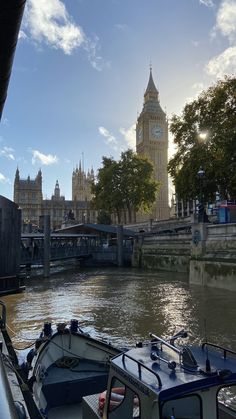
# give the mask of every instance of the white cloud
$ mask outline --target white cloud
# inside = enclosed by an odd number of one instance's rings
[[[10,125],[9,120],[5,117],[3,117],[2,120],[2,125],[9,127]]]
[[[26,33],[22,30],[19,31],[18,39],[26,39],[27,37]]]
[[[133,124],[130,128],[126,129],[122,128],[122,127],[119,129],[120,133],[124,136],[124,140],[125,140],[129,148],[132,148],[134,151],[136,147],[136,137],[135,124]]]
[[[200,44],[199,41],[193,40],[192,39],[191,43],[196,49],[199,45]]]
[[[193,91],[193,95],[191,96],[186,97],[185,101],[187,102],[185,103],[191,103],[198,98],[200,93],[203,91],[204,87],[205,87],[203,83],[199,82],[195,82],[191,87],[191,88]]]
[[[45,44],[54,49],[62,50],[66,55],[70,55],[78,48],[82,48],[86,51],[90,64],[97,70],[102,70],[103,67],[110,64],[106,63],[98,53],[100,48],[99,39],[96,35],[93,40],[86,36],[81,26],[75,23],[67,11],[64,3],[60,0],[28,0],[26,4],[26,10],[23,22],[23,30],[20,31],[19,38],[25,40],[25,39],[30,40],[38,46],[42,46]]]
[[[0,171],[0,183],[9,183],[9,181]]]
[[[117,146],[117,141],[113,134],[112,134],[105,128],[101,126],[98,130],[100,131],[99,132],[105,139],[105,143],[110,146],[110,147],[116,151],[117,151],[118,147]]]
[[[197,82],[192,85],[192,89],[199,91],[203,90],[204,86],[204,84],[200,82]]]
[[[206,67],[207,74],[218,77],[222,77],[226,74],[231,74],[235,73],[236,65],[236,45],[235,47],[231,47],[227,48],[224,52],[217,56],[211,59],[208,63]]]
[[[37,150],[33,150],[31,151],[33,155],[32,160],[32,164],[36,164],[38,162],[42,164],[43,165],[50,165],[54,164],[58,162],[58,160],[57,156],[54,156],[50,154],[46,155]]]
[[[223,0],[218,10],[216,18],[216,24],[212,32],[212,37],[216,37],[218,33],[221,33],[224,37],[228,38],[229,45],[230,46],[218,55],[214,57],[207,63],[206,67],[206,71],[209,75],[217,77],[221,77],[227,74],[235,74],[236,64],[236,4],[235,0]]]
[[[0,156],[2,156],[8,159],[9,160],[15,160],[15,158],[13,154],[14,149],[5,146],[1,149],[0,150]]]
[[[213,7],[214,5],[214,1],[212,0],[200,0],[200,4],[202,4],[208,7]]]
[[[99,71],[100,71],[105,67],[109,67],[110,63],[109,62],[105,62],[98,52],[100,49],[99,39],[96,35],[93,40],[86,37],[84,41],[83,46],[84,50],[87,52],[88,58],[89,61],[93,68]]]
[[[127,24],[115,24],[115,28],[120,31],[123,32],[125,32],[128,28]]]
[[[221,5],[219,9],[217,14],[216,29],[218,29],[224,36],[228,37],[229,41],[233,43],[236,41],[236,4],[235,0],[224,0]]]
[[[28,0],[25,15],[25,21],[24,19],[25,28],[29,30],[30,36],[34,41],[40,44],[44,42],[55,49],[62,49],[65,54],[71,54],[74,49],[80,46],[84,39],[83,31],[80,27],[75,25],[67,12],[65,5],[59,0]]]

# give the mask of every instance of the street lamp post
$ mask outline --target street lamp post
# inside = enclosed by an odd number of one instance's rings
[[[198,221],[200,222],[204,222],[204,207],[203,190],[203,180],[205,176],[205,172],[202,167],[200,167],[197,173],[199,179],[200,185],[199,203],[198,206]]]

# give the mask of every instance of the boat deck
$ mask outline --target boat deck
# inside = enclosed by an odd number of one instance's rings
[[[108,366],[102,363],[80,360],[76,366],[72,368],[67,368],[59,367],[54,364],[47,371],[43,384],[42,390],[47,401],[49,409],[50,409],[56,406],[70,405],[82,402],[82,397],[92,394],[104,391],[107,385],[108,371]]]
[[[76,403],[72,405],[64,405],[50,409],[48,419],[63,419],[67,418],[74,419],[101,419],[99,412],[98,407],[99,394],[95,394],[84,397],[82,403]]]
[[[67,418],[74,419],[82,419],[82,403],[78,403],[68,406],[69,405],[64,405],[50,409],[48,416],[48,419],[63,419]]]

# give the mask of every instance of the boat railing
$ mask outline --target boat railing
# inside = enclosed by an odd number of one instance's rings
[[[223,352],[224,359],[226,359],[227,355],[227,353],[229,353],[236,356],[236,351],[234,351],[230,349],[220,346],[219,345],[208,342],[203,342],[201,347],[203,351],[203,349],[207,346],[210,346],[215,348],[218,349],[222,350]]]
[[[154,338],[156,341],[161,343],[162,344],[166,345],[167,347],[171,349],[175,352],[179,354],[181,353],[181,350],[175,346],[163,339],[152,333],[150,333],[150,337]]]
[[[190,348],[186,346],[179,348],[174,345],[175,340],[179,338],[183,338],[187,337],[187,333],[183,330],[180,331],[180,332],[170,338],[170,342],[167,341],[159,337],[152,333],[150,333],[150,337],[151,337],[156,340],[151,342],[153,343],[152,344],[160,343],[161,344],[161,348],[162,350],[162,345],[164,345],[179,355],[179,365],[184,368],[196,369],[197,365],[197,362]],[[172,361],[166,360],[162,357],[156,355],[159,360],[167,363],[169,368],[173,370],[176,368],[176,361]]]
[[[124,368],[127,370],[125,359],[127,358],[136,363],[138,368],[138,376],[141,381],[142,379],[142,370],[145,370],[152,374],[157,380],[159,388],[160,387],[162,387],[162,384],[160,376],[154,371],[138,360],[137,360],[131,356],[125,353],[123,353],[122,356],[122,360]]]

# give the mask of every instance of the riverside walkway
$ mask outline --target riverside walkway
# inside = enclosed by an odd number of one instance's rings
[[[108,246],[98,235],[88,234],[72,234],[52,233],[50,236],[50,248],[49,252],[50,256],[50,262],[75,258],[79,260],[85,260],[90,259],[92,263],[117,264],[117,245],[112,245]],[[43,265],[44,261],[44,233],[28,233],[21,235],[21,258],[20,256],[21,266],[32,266]],[[132,247],[130,242],[128,243],[124,243],[124,257],[125,263],[131,263]]]

